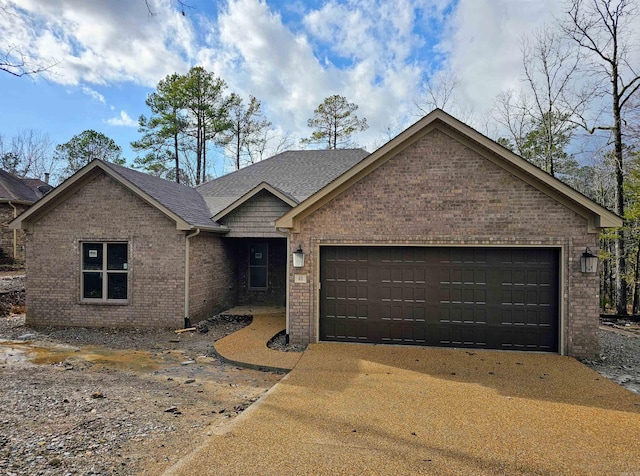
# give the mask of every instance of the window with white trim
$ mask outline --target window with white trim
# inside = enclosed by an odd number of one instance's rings
[[[120,302],[128,300],[128,242],[84,242],[80,244],[82,248],[81,294],[82,300],[93,301],[111,301]]]

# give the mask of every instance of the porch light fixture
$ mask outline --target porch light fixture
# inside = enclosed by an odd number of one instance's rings
[[[293,253],[293,267],[299,268],[304,267],[305,256],[303,251],[300,245],[299,245],[298,249],[294,252]]]
[[[598,257],[591,252],[590,248],[587,247],[581,256],[580,262],[581,264],[581,273],[596,273],[597,269]]]

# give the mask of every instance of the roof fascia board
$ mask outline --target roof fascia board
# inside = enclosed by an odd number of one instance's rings
[[[289,229],[294,233],[299,231],[300,221],[394,156],[419,140],[436,128],[451,136],[453,131],[457,140],[464,139],[463,143],[482,155],[568,207],[588,219],[590,232],[597,232],[598,227],[622,227],[622,219],[613,213],[584,196],[468,126],[440,110],[435,110],[413,125],[334,181],[279,218],[276,222],[275,227]]]
[[[15,228],[28,229],[33,221],[43,215],[49,207],[64,200],[84,186],[87,181],[96,176],[95,170],[98,169],[115,180],[144,201],[156,208],[166,215],[172,220],[175,221],[177,230],[190,230],[194,228],[193,226],[165,207],[152,197],[147,194],[108,167],[106,167],[99,161],[95,160],[90,163],[84,168],[48,194],[35,205],[11,222],[10,227]]]
[[[17,205],[31,205],[36,202],[33,201],[23,200],[17,200],[19,199],[14,200],[10,199],[0,199],[0,203],[9,203]]]
[[[275,224],[276,228],[290,228],[294,233],[299,231],[299,225],[300,221],[321,207],[364,177],[413,144],[432,131],[436,127],[432,124],[418,127],[425,120],[423,119],[410,127],[398,136],[365,158],[325,187],[309,197],[277,220]]]
[[[440,128],[442,132],[460,142],[488,160],[512,174],[573,211],[587,220],[589,233],[598,233],[598,228],[615,227],[622,227],[622,219],[602,207],[600,213],[593,210],[594,206],[588,207],[582,203],[584,199],[591,201],[566,185],[567,191],[561,190],[557,186],[553,188],[549,182],[550,176],[528,162],[524,164],[515,164],[510,161],[501,160],[487,150],[465,136],[457,134],[456,131]],[[534,170],[525,170],[521,165],[528,165]]]
[[[265,190],[292,207],[295,207],[298,203],[283,193],[266,182],[262,182],[249,191],[212,217],[212,221],[217,221],[233,211],[248,201],[261,191]]]
[[[105,167],[100,164],[102,169],[112,178],[122,184],[126,188],[144,201],[156,208],[166,215],[176,223],[176,228],[179,230],[190,230],[196,228],[205,228],[203,227],[195,227],[186,221],[135,185],[109,167]]]
[[[69,178],[45,196],[33,206],[20,215],[9,224],[10,228],[29,229],[32,222],[44,215],[49,206],[63,201],[81,188],[85,182],[89,180],[95,176],[95,170],[98,165],[98,161],[90,163],[73,176]]]
[[[447,123],[450,128],[439,128],[442,132],[462,142],[486,158],[517,176],[536,188],[576,211],[581,210],[580,214],[586,217],[585,210],[598,216],[598,222],[602,223],[601,227],[622,227],[622,219],[614,213],[603,207],[552,176],[464,124],[459,122],[470,131],[462,131],[458,128]],[[493,154],[485,152],[487,148]],[[496,160],[496,156],[505,160]]]
[[[194,225],[188,230],[192,230],[199,229],[203,232],[222,234],[227,234],[230,230],[228,227],[224,226],[213,227],[203,226]]]

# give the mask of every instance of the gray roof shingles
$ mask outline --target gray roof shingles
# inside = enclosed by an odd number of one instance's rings
[[[211,219],[211,215],[202,196],[195,189],[170,181],[166,180],[108,162],[99,161],[104,165],[131,183],[192,226],[196,226],[212,228],[223,228]]]
[[[299,203],[313,194],[334,180],[369,155],[365,149],[338,149],[336,150],[319,150],[287,151],[200,185],[195,189],[203,196],[212,216],[225,209],[239,198],[259,185],[265,182]]]
[[[295,201],[300,202],[319,190],[370,154],[362,149],[331,150],[288,151],[192,188],[105,161],[100,162],[191,225],[196,227],[223,228],[211,218],[263,182],[267,183]]]
[[[46,183],[38,179],[28,178],[20,178],[15,176],[4,170],[0,169],[0,201],[18,201],[28,203],[33,203],[40,199],[50,188]]]

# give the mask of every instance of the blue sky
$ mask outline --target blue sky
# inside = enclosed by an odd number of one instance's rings
[[[50,135],[54,146],[87,129],[94,129],[114,139],[129,161],[135,157],[128,144],[139,137],[136,118],[149,112],[144,101],[160,79],[173,72],[185,73],[191,66],[201,65],[224,79],[231,90],[245,97],[252,94],[262,101],[264,112],[279,134],[299,139],[311,134],[305,123],[319,103],[330,94],[340,94],[359,105],[358,116],[367,118],[370,128],[355,139],[370,152],[420,117],[415,103],[421,101],[425,79],[452,71],[460,81],[452,112],[491,136],[497,132],[487,115],[500,91],[522,86],[519,38],[562,14],[561,2],[554,0],[293,0],[187,0],[184,17],[176,0],[149,0],[154,15],[148,13],[144,0],[0,0],[6,14],[0,16],[0,47],[14,46],[32,58],[57,62],[48,75],[33,79],[0,73],[0,88],[3,92],[0,131],[5,140],[25,129],[36,129]],[[218,175],[226,170],[221,160],[210,173]]]

